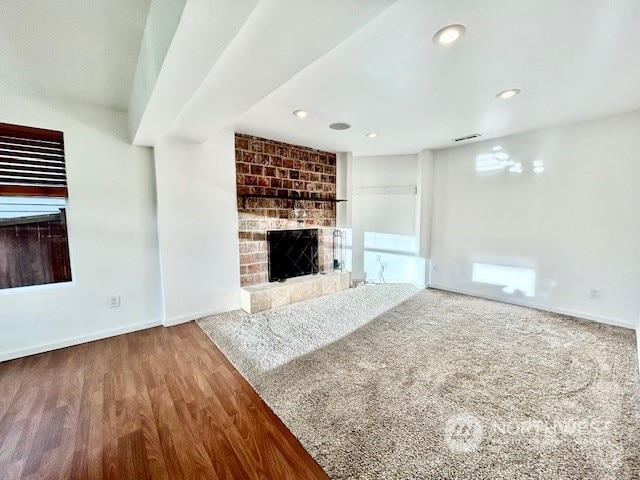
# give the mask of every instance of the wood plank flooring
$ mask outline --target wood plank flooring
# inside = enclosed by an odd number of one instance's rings
[[[7,362],[0,363],[0,478],[5,479],[257,479],[329,479],[325,473],[194,322],[169,328],[160,327]]]

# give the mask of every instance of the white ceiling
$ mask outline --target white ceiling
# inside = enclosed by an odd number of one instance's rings
[[[223,128],[323,149],[376,155],[417,152],[422,149],[452,146],[451,138],[479,132],[484,139],[556,124],[640,109],[640,0],[631,0],[337,0],[186,0],[185,10],[137,132],[132,132],[137,144],[153,144],[164,135],[202,143]],[[0,17],[0,82],[27,84],[51,95],[127,110],[146,16],[151,0],[4,0]],[[444,48],[434,45],[431,38],[438,29],[453,22],[465,24],[468,33],[457,44]],[[513,87],[522,89],[522,94],[507,101],[496,100],[495,93]],[[352,129],[338,132],[328,129],[330,122],[350,122]],[[306,109],[310,115],[302,121],[291,114],[294,109]],[[364,136],[371,130],[381,135],[372,141]]]
[[[534,1],[488,0],[450,1],[398,0],[374,20],[237,118],[231,126],[237,131],[335,151],[352,151],[358,154],[383,154],[416,152],[424,148],[452,147],[452,138],[474,133],[490,138],[545,126],[591,118],[640,108],[640,3],[636,0],[538,0]],[[447,48],[435,46],[431,38],[439,28],[452,23],[465,24],[467,32],[460,42]],[[509,88],[522,88],[522,94],[506,101],[495,98],[496,93]],[[326,125],[336,121],[348,122],[353,128],[340,132],[329,130]],[[290,114],[300,107],[311,114],[301,121]],[[364,136],[371,130],[381,135],[373,141]]]
[[[0,73],[3,83],[36,89],[50,96],[81,101],[123,110],[127,110],[143,32],[150,0],[3,0],[0,13]]]
[[[222,129],[228,127],[242,114],[305,68],[319,59],[373,19],[395,0],[241,0],[188,0],[149,99],[138,94],[146,88],[138,88],[147,75],[138,75],[130,103],[138,113],[141,104],[147,105],[142,115],[130,115],[133,142],[137,145],[154,145],[164,134],[195,142],[203,142],[215,135]]]

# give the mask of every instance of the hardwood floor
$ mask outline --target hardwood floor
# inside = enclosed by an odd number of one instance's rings
[[[233,479],[324,479],[328,477],[194,322],[169,328],[159,327],[0,364],[0,478],[5,479]]]

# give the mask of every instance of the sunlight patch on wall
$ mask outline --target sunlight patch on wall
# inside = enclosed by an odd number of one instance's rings
[[[412,236],[371,232],[365,232],[364,239],[364,266],[367,281],[379,283],[390,282],[412,282],[416,274],[417,248],[416,238]]]
[[[509,173],[520,174],[530,165],[526,162],[520,161],[516,161],[504,150],[502,146],[498,145],[492,148],[492,152],[488,153],[484,153],[476,156],[475,161],[475,171],[481,173],[508,171]],[[533,173],[542,173],[544,170],[544,161],[537,159],[530,162]]]
[[[473,263],[472,282],[503,286],[502,292],[513,294],[517,292],[521,292],[528,297],[533,297],[535,293],[535,271],[531,269],[477,263]]]

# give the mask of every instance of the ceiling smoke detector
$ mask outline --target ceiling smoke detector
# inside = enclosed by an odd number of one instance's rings
[[[458,142],[464,141],[480,137],[481,135],[477,133],[473,133],[475,134],[472,134],[456,138],[451,141]]]
[[[346,123],[338,122],[328,125],[330,126],[328,127],[334,130],[345,130],[350,128],[350,125]]]

